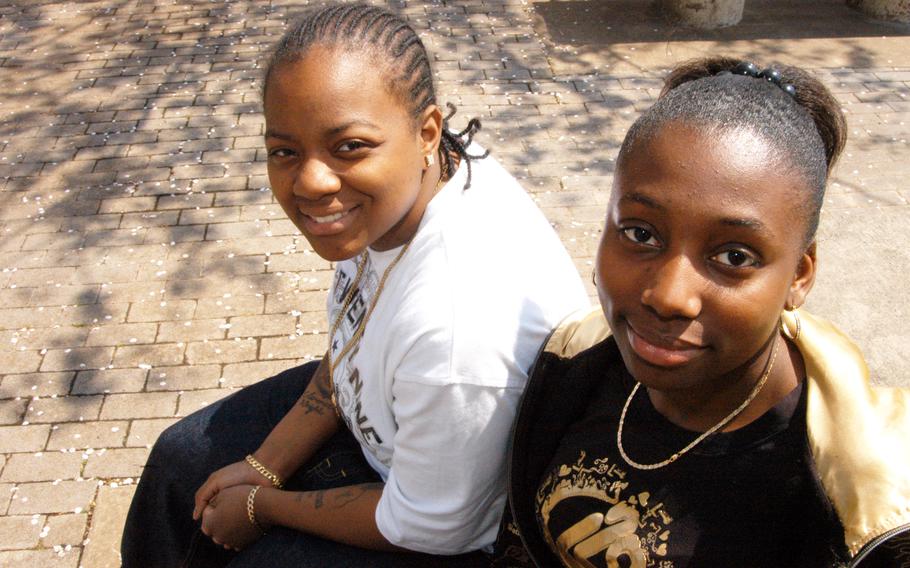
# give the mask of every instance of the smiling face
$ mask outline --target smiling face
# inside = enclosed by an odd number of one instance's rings
[[[776,159],[772,147],[746,129],[708,132],[674,121],[625,155],[618,168],[597,260],[597,285],[600,299],[627,368],[635,379],[654,391],[706,393],[739,380],[753,385],[765,364],[765,354],[784,305],[800,306],[814,279],[814,244],[807,250],[804,241],[806,227],[805,208],[797,206],[807,190],[801,178]]]
[[[388,91],[384,75],[368,55],[314,45],[298,60],[281,63],[271,71],[265,93],[265,115],[269,181],[279,204],[321,257],[334,261],[351,258],[369,246],[383,251],[404,244],[416,231],[427,203],[432,197],[438,177],[438,166],[427,170],[423,157],[436,154],[441,130],[441,113],[432,105],[415,122],[402,98]]]

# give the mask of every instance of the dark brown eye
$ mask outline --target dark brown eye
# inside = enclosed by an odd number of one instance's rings
[[[268,152],[268,157],[278,158],[282,158],[287,157],[292,155],[292,151],[288,149],[284,148],[276,148]]]
[[[348,152],[353,152],[367,146],[364,142],[357,140],[353,140],[345,142],[338,147],[338,151],[343,153]]]
[[[753,266],[757,263],[757,259],[750,253],[744,250],[738,249],[730,249],[714,256],[712,259],[721,264],[737,268]]]
[[[655,247],[659,246],[659,243],[652,233],[644,227],[629,227],[621,229],[621,231],[625,238],[635,243],[651,247]]]

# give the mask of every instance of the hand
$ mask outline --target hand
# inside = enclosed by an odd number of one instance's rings
[[[194,521],[200,519],[206,507],[219,492],[231,487],[242,485],[259,485],[265,487],[271,487],[272,483],[245,461],[239,461],[224,467],[212,473],[203,485],[197,491],[195,495],[195,504],[193,514]]]
[[[217,544],[222,546],[226,549],[241,550],[259,538],[262,533],[249,521],[246,504],[252,485],[236,485],[221,490],[210,500],[203,510],[201,528],[203,533],[207,535]]]

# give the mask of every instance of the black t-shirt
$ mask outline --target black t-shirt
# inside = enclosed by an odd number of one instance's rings
[[[800,567],[831,566],[834,561],[827,540],[831,526],[814,496],[812,466],[806,450],[806,398],[802,384],[760,418],[738,430],[709,437],[673,463],[656,470],[642,471],[627,465],[617,451],[616,434],[621,410],[634,384],[626,372],[613,369],[597,387],[582,417],[569,428],[540,482],[536,500],[539,527],[546,541],[566,566],[683,568],[688,567]],[[660,463],[700,435],[672,424],[655,410],[643,386],[638,390],[630,406],[623,429],[623,446],[631,458],[640,463]]]

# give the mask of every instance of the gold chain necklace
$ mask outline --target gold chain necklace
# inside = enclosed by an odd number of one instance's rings
[[[622,442],[622,433],[626,414],[632,400],[642,383],[636,382],[622,409],[617,432],[617,444],[620,455],[627,464],[639,470],[655,470],[670,464],[689,451],[705,439],[727,425],[747,407],[760,391],[768,379],[776,358],[778,347],[778,338],[775,336],[771,354],[761,377],[745,400],[734,410],[719,422],[694,440],[682,449],[663,461],[652,464],[642,464],[633,460],[626,454]]]
[[[385,283],[390,273],[410,247],[412,240],[408,240],[383,273],[366,313],[351,338],[344,346],[338,356],[333,360],[330,349],[328,354],[330,379],[332,376],[336,364],[342,360],[363,334],[366,324],[370,317],[384,288]],[[354,293],[363,275],[368,253],[364,251],[358,265],[357,275],[351,286],[340,311],[331,328],[329,340],[332,341],[347,307],[353,299]]]
[[[356,285],[360,282],[367,258],[365,251],[361,256],[357,266],[356,275],[342,301],[341,309],[330,327],[330,342],[332,332],[336,330],[348,306],[352,300],[356,289]],[[331,362],[331,357],[328,358]]]
[[[386,281],[393,268],[397,265],[409,248],[417,232],[414,233],[384,271],[366,313],[352,336],[342,349],[338,356],[333,359],[332,354],[331,344],[346,310],[353,299],[363,274],[368,257],[368,251],[364,250],[358,263],[356,275],[343,300],[341,308],[330,328],[329,335],[328,364],[329,378],[332,389],[331,400],[336,413],[340,418],[341,414],[337,405],[336,388],[334,380],[334,371],[335,367],[357,343],[364,332],[367,322],[371,316],[384,287]],[[434,196],[444,183],[444,177],[448,170],[443,166],[440,177],[433,191]]]

